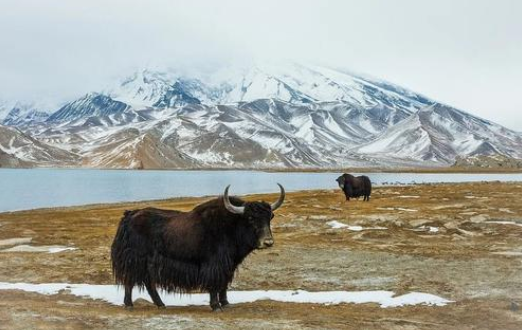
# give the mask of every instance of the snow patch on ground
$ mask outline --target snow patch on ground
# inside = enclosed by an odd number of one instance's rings
[[[442,306],[454,302],[432,294],[417,292],[413,292],[398,296],[392,291],[328,291],[312,292],[301,290],[254,290],[252,291],[228,291],[228,297],[230,302],[234,304],[247,303],[264,300],[269,300],[290,303],[309,303],[329,305],[334,305],[346,303],[353,303],[357,304],[372,303],[379,304],[381,308],[420,305]],[[122,305],[124,292],[122,288],[115,285],[99,285],[56,283],[37,284],[25,283],[10,283],[0,282],[0,290],[20,290],[48,295],[58,294],[62,290],[67,290],[70,294],[81,297],[102,300],[114,305]],[[161,293],[162,299],[167,306],[207,306],[209,302],[209,294],[203,293],[182,295]],[[151,301],[147,293],[134,288],[133,298]]]
[[[413,209],[401,208],[388,207],[384,208],[376,208],[379,210],[386,210],[397,211],[414,212],[418,212],[418,210]]]
[[[522,223],[518,223],[513,221],[486,221],[483,223],[492,224],[509,225],[513,225],[522,227]]]
[[[441,230],[437,227],[429,226],[421,226],[415,229],[410,229],[410,230],[418,232],[426,232],[433,233],[437,233]]]
[[[57,253],[65,251],[76,250],[78,249],[73,247],[60,246],[56,245],[44,246],[19,245],[18,245],[16,246],[8,249],[0,250],[0,252],[23,252],[40,253],[38,252]]]
[[[32,239],[31,237],[26,237],[24,238],[13,238],[0,240],[0,247],[5,246],[17,245],[20,244],[29,243],[33,240]]]
[[[341,229],[345,228],[352,231],[374,230],[385,230],[388,228],[382,227],[364,227],[356,225],[355,226],[351,225],[347,225],[343,223],[334,220],[326,223],[326,225],[330,226],[333,229]]]
[[[522,251],[500,251],[498,252],[492,252],[492,254],[500,255],[511,256],[517,257],[518,256],[522,256]]]
[[[315,220],[323,220],[328,219],[328,216],[322,215],[313,215],[308,217],[310,218],[308,219]]]

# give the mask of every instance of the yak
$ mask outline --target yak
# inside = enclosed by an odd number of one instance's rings
[[[155,304],[160,308],[166,307],[158,294],[157,287],[168,292],[185,293],[196,291],[210,293],[210,306],[214,312],[229,304],[227,297],[227,288],[232,281],[237,268],[248,255],[255,250],[269,248],[274,244],[270,223],[276,210],[284,203],[285,191],[282,185],[278,184],[280,188],[280,197],[275,203],[269,204],[263,201],[249,202],[236,197],[229,197],[228,193],[230,185],[225,188],[223,196],[199,205],[189,212],[148,208],[124,212],[111,248],[112,269],[117,283],[125,287],[124,306],[129,309],[133,308],[132,293],[133,287],[145,288]]]
[[[361,176],[355,177],[352,175],[345,173],[337,178],[336,180],[339,186],[344,193],[347,201],[351,198],[358,198],[363,195],[363,201],[369,201],[371,193],[371,182],[368,176]]]

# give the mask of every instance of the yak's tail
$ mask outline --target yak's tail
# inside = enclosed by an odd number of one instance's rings
[[[111,247],[111,257],[113,274],[117,283],[126,286],[133,286],[135,285],[142,286],[148,281],[147,260],[147,243],[140,234],[133,230],[131,222],[132,216],[136,211],[125,211],[123,217],[120,222],[118,229]]]

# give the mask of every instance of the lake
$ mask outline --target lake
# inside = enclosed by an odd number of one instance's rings
[[[222,193],[227,184],[231,184],[230,193],[239,195],[255,193],[278,192],[277,182],[281,183],[288,191],[311,189],[332,189],[337,188],[335,180],[340,174],[338,172],[314,173],[305,172],[281,173],[254,171],[150,171],[122,170],[56,169],[0,169],[0,212],[50,207],[81,205],[97,203],[106,203],[160,199],[175,197],[217,195]],[[506,181],[522,181],[522,174],[468,174],[366,173],[375,185],[390,184],[432,183],[439,182]]]

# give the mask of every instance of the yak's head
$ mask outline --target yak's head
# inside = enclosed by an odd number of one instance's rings
[[[275,203],[270,204],[263,201],[253,202],[246,202],[241,206],[233,205],[230,201],[228,194],[229,186],[227,186],[224,192],[223,199],[225,208],[230,212],[236,214],[241,215],[242,220],[254,231],[257,239],[257,249],[262,249],[271,247],[274,243],[274,241],[270,226],[270,221],[274,216],[273,212],[279,208],[283,204],[285,197],[285,191],[282,185],[278,184],[280,188],[281,192],[279,199]]]
[[[345,180],[345,175],[343,175],[339,176],[336,180],[338,183],[339,187],[343,190],[344,190],[345,184],[346,178]]]

